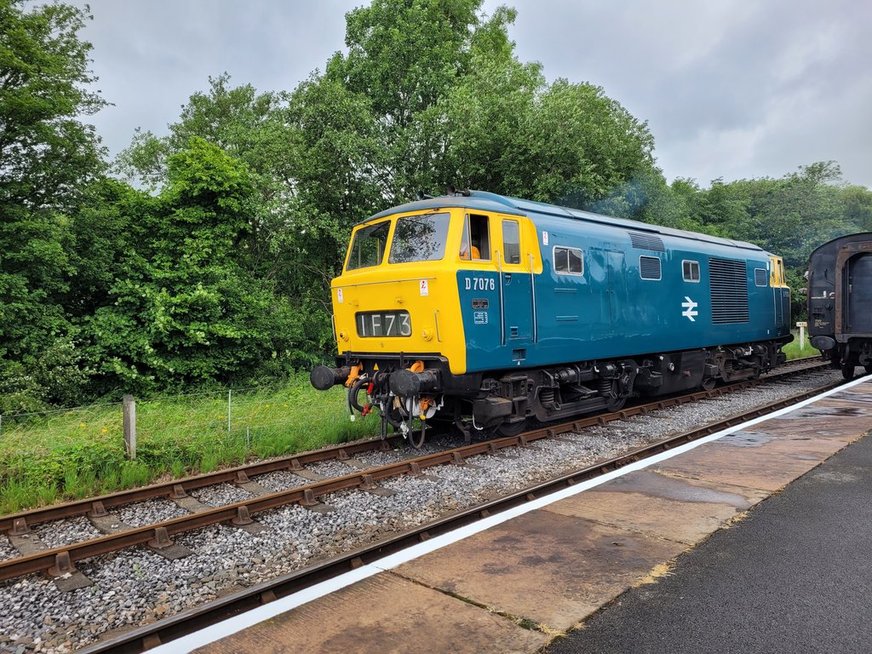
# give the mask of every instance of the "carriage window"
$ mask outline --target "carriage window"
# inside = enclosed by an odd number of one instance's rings
[[[489,230],[488,225],[488,217],[481,215],[467,215],[465,219],[460,251],[460,258],[466,260],[490,260]]]
[[[555,246],[553,249],[553,263],[554,269],[557,273],[562,274],[583,275],[583,254],[581,249]]]
[[[445,213],[408,216],[398,219],[395,230],[389,259],[389,263],[402,263],[418,261],[429,261],[443,259],[449,222],[449,214]]]
[[[517,264],[521,263],[519,223],[514,220],[504,220],[502,224],[503,232],[503,243],[504,261],[508,264]]]
[[[763,287],[767,286],[767,273],[765,269],[759,268],[754,268],[755,280],[755,285],[759,287]]]
[[[683,273],[683,277],[684,281],[698,283],[700,280],[700,267],[698,261],[684,260],[682,261]]]
[[[640,256],[639,261],[640,278],[647,280],[661,280],[661,262],[658,257]]]
[[[345,270],[350,270],[378,265],[382,262],[391,221],[384,221],[379,223],[359,229],[355,234],[351,245],[349,258]]]

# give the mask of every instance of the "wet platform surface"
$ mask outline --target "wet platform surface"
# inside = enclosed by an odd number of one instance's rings
[[[705,543],[681,556],[658,583],[632,589],[586,621],[583,627],[555,640],[545,652],[552,654],[666,652],[674,654],[721,653],[872,652],[872,558],[868,555],[872,536],[872,436],[867,436],[847,447],[751,511],[741,523],[713,534]]]
[[[736,533],[746,523],[724,530],[762,501],[872,431],[872,380],[782,416],[756,425],[511,520],[249,628],[197,650],[203,652],[415,652],[537,652],[556,636],[564,635],[621,594],[622,598],[653,592],[674,563],[700,551],[714,540],[709,536]],[[617,651],[604,640],[573,649],[573,638],[586,633],[586,628],[554,643],[555,651]],[[669,640],[626,644],[626,651],[660,651],[670,646]],[[605,616],[617,603],[596,615]],[[820,468],[803,480],[823,473]],[[704,639],[693,646],[705,649]]]

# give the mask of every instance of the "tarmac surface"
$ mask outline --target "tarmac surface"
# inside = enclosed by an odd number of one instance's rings
[[[601,652],[791,652],[872,652],[872,436],[866,435],[755,508],[732,528],[718,531],[698,547],[679,557],[671,571],[656,583],[630,589],[585,622],[583,629],[575,630],[546,649],[549,654]]]
[[[355,572],[369,575],[345,587],[248,626],[232,627],[233,619],[213,628],[223,639],[200,633],[197,652],[215,654],[246,652],[507,652],[565,654],[572,652],[872,652],[872,435],[872,379],[718,438],[679,449],[638,469],[626,470],[592,488],[577,488],[558,499],[417,557],[390,564],[369,564]]]

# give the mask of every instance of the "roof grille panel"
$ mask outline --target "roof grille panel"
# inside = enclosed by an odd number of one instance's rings
[[[629,232],[632,246],[636,248],[661,252],[665,251],[663,242],[661,238],[654,235],[641,233]]]
[[[712,258],[709,263],[710,275],[710,289],[713,324],[726,324],[745,323],[749,322],[747,270],[745,261]]]

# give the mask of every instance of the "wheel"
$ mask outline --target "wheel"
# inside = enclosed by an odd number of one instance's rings
[[[608,401],[606,405],[606,410],[610,412],[614,412],[619,411],[624,407],[627,401],[627,396],[620,396],[622,397],[615,398]]]
[[[849,381],[854,378],[855,366],[854,364],[842,364],[841,368],[842,374],[844,379]]]
[[[496,433],[498,436],[511,437],[519,435],[527,429],[527,419],[512,423],[505,422],[500,424],[496,429]]]
[[[872,374],[872,363],[868,364],[867,363],[864,367],[866,373],[868,374]]]

